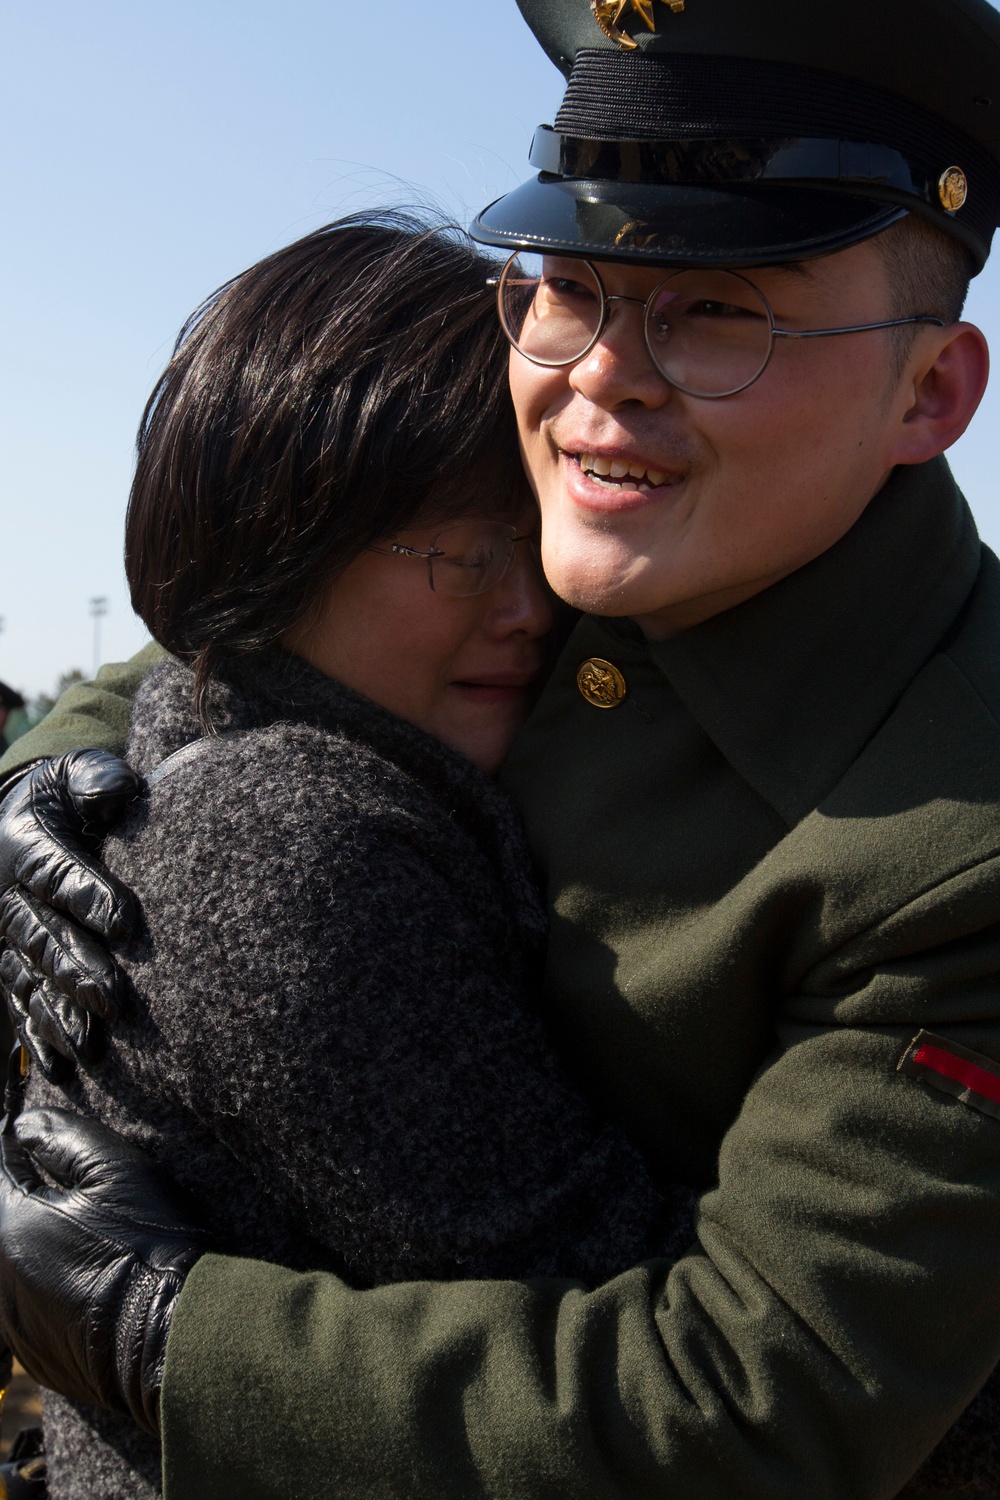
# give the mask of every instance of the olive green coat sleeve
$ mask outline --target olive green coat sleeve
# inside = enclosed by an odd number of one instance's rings
[[[408,1285],[358,1293],[325,1276],[300,1276],[257,1263],[208,1258],[198,1265],[181,1297],[170,1342],[163,1402],[166,1498],[374,1497],[587,1497],[681,1496],[699,1500],[857,1500],[894,1495],[981,1383],[995,1360],[1000,1312],[994,1253],[1000,1224],[998,1124],[895,1073],[904,1036],[891,1028],[801,1028],[787,1034],[787,1048],[761,1078],[725,1145],[719,1191],[706,1198],[701,1227],[704,1254],[687,1256],[669,1272],[655,1264],[637,1268],[594,1292],[557,1284]]]
[[[101,748],[122,755],[126,739],[133,696],[144,676],[164,653],[156,643],[150,643],[125,663],[102,666],[94,680],[77,684],[66,690],[46,717],[12,744],[0,759],[0,785],[20,769],[36,761],[80,748]]]

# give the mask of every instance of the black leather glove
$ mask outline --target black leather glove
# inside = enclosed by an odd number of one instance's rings
[[[101,750],[79,750],[33,767],[10,791],[0,807],[0,978],[17,1035],[46,1076],[57,1081],[66,1076],[78,1060],[95,1060],[105,1037],[101,1021],[114,1018],[127,991],[124,979],[104,945],[135,930],[139,920],[136,899],[100,865],[96,855],[105,834],[120,820],[128,804],[143,790],[143,780],[122,761]]]
[[[56,1109],[31,1109],[0,1134],[0,1336],[36,1381],[74,1400],[105,1407],[130,1419],[156,1437],[159,1433],[159,1400],[170,1319],[187,1273],[211,1243],[143,1152],[99,1123]]]

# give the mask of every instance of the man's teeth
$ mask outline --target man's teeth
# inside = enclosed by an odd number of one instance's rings
[[[665,484],[668,477],[665,472],[644,468],[637,464],[590,454],[579,454],[578,461],[581,467],[592,479],[609,487],[621,490],[625,489],[646,490]],[[623,483],[627,478],[636,481],[630,484]]]

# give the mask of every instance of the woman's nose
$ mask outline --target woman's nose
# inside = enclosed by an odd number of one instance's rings
[[[555,619],[554,597],[543,575],[536,542],[526,539],[516,542],[513,561],[507,573],[492,592],[489,623],[492,630],[503,635],[519,633],[534,638],[541,637],[554,627]]]
[[[604,410],[613,411],[631,403],[651,410],[660,408],[671,398],[672,388],[653,363],[646,343],[644,329],[644,305],[638,299],[614,295],[608,298],[610,305],[608,317],[597,344],[570,369],[569,384],[583,397]]]

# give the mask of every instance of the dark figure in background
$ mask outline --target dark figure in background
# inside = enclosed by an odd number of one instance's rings
[[[5,683],[0,682],[0,755],[8,749],[8,741],[5,735],[5,730],[8,718],[12,712],[25,707],[25,701],[22,695]]]

